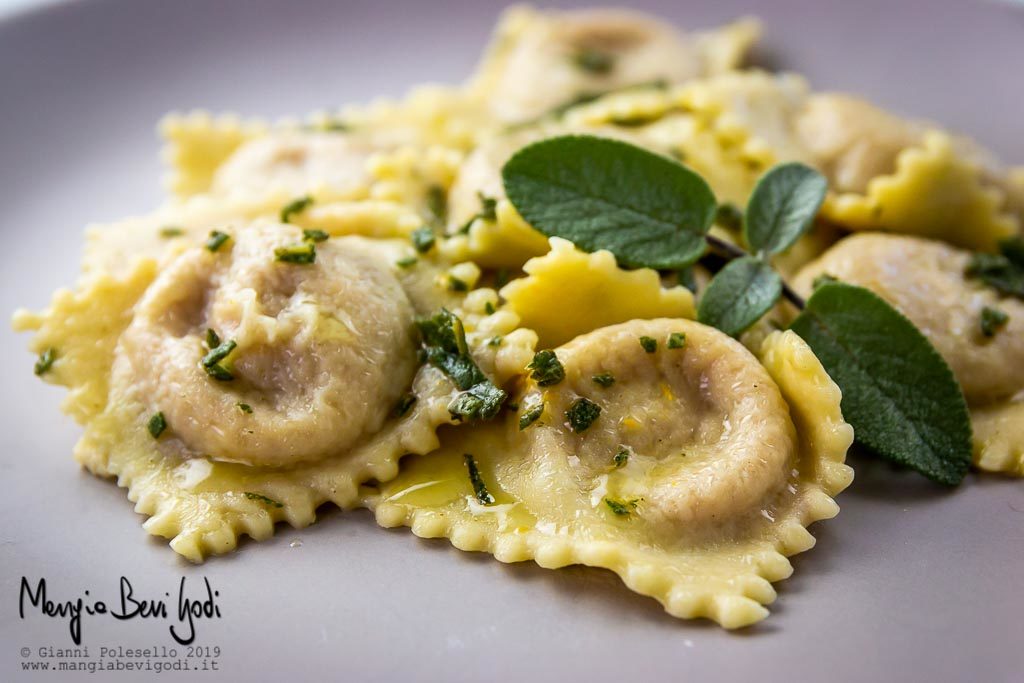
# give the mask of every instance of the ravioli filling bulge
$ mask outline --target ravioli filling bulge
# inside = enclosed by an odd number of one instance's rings
[[[971,254],[961,249],[926,238],[862,232],[842,239],[818,259],[804,267],[793,282],[796,290],[809,295],[815,278],[825,274],[869,289],[888,301],[916,325],[949,364],[961,386],[973,415],[975,464],[982,469],[1020,476],[1024,471],[1020,429],[1015,425],[1024,392],[1024,303],[1013,297],[1006,297],[965,274]],[[988,338],[980,322],[985,308],[995,308],[1008,315],[1005,325]]]
[[[806,550],[814,542],[804,528],[809,522],[834,515],[837,509],[830,497],[849,484],[852,474],[842,462],[853,435],[839,414],[839,393],[806,345],[792,333],[774,333],[764,343],[767,370],[744,347],[717,331],[691,321],[662,319],[624,323],[596,330],[555,349],[567,376],[557,385],[542,387],[528,379],[518,400],[520,412],[503,422],[445,432],[439,451],[406,460],[398,477],[380,487],[380,495],[369,499],[382,526],[409,525],[418,536],[447,537],[460,549],[492,552],[501,561],[534,560],[545,568],[577,563],[612,569],[635,591],[657,598],[671,614],[683,617],[706,616],[732,628],[763,619],[775,594],[769,582],[788,576],[791,568],[784,555]],[[583,397],[602,408],[594,421],[579,432],[568,412]],[[485,505],[475,493],[463,459],[470,453],[494,502]],[[521,412],[541,399],[544,407],[539,419],[520,430]],[[668,348],[666,340],[673,332],[687,335],[683,348]],[[659,347],[650,354],[638,342],[641,335],[658,340]],[[616,378],[607,388],[593,381],[592,376],[607,373]],[[793,416],[810,431],[797,433]]]
[[[172,432],[192,451],[215,459],[255,465],[280,466],[315,460],[345,451],[377,431],[412,380],[416,363],[411,334],[413,311],[396,279],[372,257],[359,237],[339,238],[318,245],[315,264],[301,265],[275,261],[275,250],[303,241],[299,228],[270,224],[238,233],[235,245],[214,253],[199,247],[183,255],[161,274],[137,307],[133,321],[121,338],[121,350],[132,369],[121,381],[139,394],[152,412],[163,411]],[[234,378],[220,382],[202,368],[207,329],[236,346],[221,365]]]

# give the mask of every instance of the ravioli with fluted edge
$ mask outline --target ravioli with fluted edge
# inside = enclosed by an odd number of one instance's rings
[[[819,258],[802,269],[794,281],[796,288],[809,294],[816,278],[825,276],[867,287],[890,302],[918,326],[948,363],[958,379],[973,415],[975,464],[982,469],[1024,476],[1024,429],[1020,426],[1021,406],[1024,399],[1024,301],[1003,294],[970,276],[971,254],[948,244],[916,237],[863,232],[843,239]],[[998,324],[986,322],[994,316]]]
[[[359,483],[394,476],[400,455],[427,452],[436,447],[435,427],[453,420],[448,406],[458,393],[438,369],[419,365],[412,320],[440,305],[457,303],[440,268],[421,263],[413,274],[395,263],[414,249],[404,241],[341,235],[310,242],[300,228],[264,219],[237,229],[213,250],[209,241],[187,247],[158,272],[156,259],[142,257],[126,277],[87,276],[76,292],[59,293],[48,312],[18,315],[17,326],[37,330],[36,347],[60,349],[49,378],[73,388],[68,410],[87,425],[75,457],[96,474],[116,477],[148,519],[146,530],[170,538],[173,549],[193,560],[233,549],[241,533],[260,539],[270,535],[277,520],[300,526],[313,522],[316,507],[328,500],[347,508],[359,502]],[[503,354],[511,356],[519,338],[529,356],[534,338],[515,336],[516,317],[507,313],[491,318],[475,316],[488,335],[508,334]],[[479,364],[500,374],[497,348],[480,344]]]
[[[409,526],[418,537],[447,537],[455,547],[552,568],[578,564],[609,569],[678,618],[707,617],[731,629],[763,620],[794,555],[815,544],[807,526],[839,512],[834,499],[854,478],[844,459],[854,440],[871,446],[853,408],[856,388],[791,314],[811,313],[823,284],[838,280],[906,323],[959,412],[961,430],[945,440],[951,467],[928,472],[911,458],[901,462],[942,483],[958,483],[970,465],[972,440],[976,469],[1024,476],[1024,167],[1005,166],[986,149],[933,123],[908,119],[850,95],[814,92],[803,77],[743,66],[761,27],[753,18],[702,31],[682,31],[643,13],[613,9],[553,10],[513,7],[504,13],[476,71],[464,85],[422,85],[398,100],[381,99],[274,122],[198,111],[168,114],[160,123],[168,198],[151,212],[88,228],[79,283],[55,294],[45,311],[16,311],[14,328],[34,332],[35,375],[69,390],[62,407],[85,429],[73,456],[93,474],[115,479],[146,518],[143,527],[194,563],[234,549],[242,536],[266,540],[281,521],[298,528],[315,522],[318,506],[368,507],[382,527]],[[523,154],[560,139],[576,151],[531,167]]]
[[[564,368],[564,381],[544,387],[545,379],[526,381],[518,397],[520,412],[499,423],[454,431],[437,452],[408,460],[397,478],[383,486],[374,504],[378,521],[385,526],[408,525],[420,537],[448,537],[457,548],[489,552],[505,563],[531,559],[549,569],[577,563],[615,570],[632,590],[655,597],[675,617],[710,617],[726,627],[740,627],[762,619],[776,594],[770,583],[789,576],[793,568],[784,557],[810,548],[815,542],[804,527],[814,521],[831,517],[839,510],[831,498],[850,483],[853,471],[842,462],[853,437],[839,410],[839,392],[804,343],[792,333],[775,333],[763,342],[760,361],[740,344],[715,330],[683,318],[626,322],[589,332],[553,350]],[[657,348],[649,353],[639,342],[644,337],[656,340]]]

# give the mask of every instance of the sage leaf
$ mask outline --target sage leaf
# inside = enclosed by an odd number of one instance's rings
[[[673,160],[623,142],[590,136],[562,136],[541,141],[523,148],[504,165],[502,175],[508,197],[525,220],[544,235],[566,238],[586,252],[606,249],[614,254],[620,265],[668,270],[683,268],[695,262],[706,251],[704,236],[714,219],[718,205],[710,188],[700,176]]]
[[[750,256],[735,258],[719,271],[707,286],[698,306],[698,321],[714,327],[731,336],[736,336],[752,325],[778,301],[782,291],[782,279],[767,263]]]
[[[913,469],[931,479],[951,486],[960,483],[972,459],[972,437],[968,410],[961,389],[948,365],[925,337],[906,317],[868,289],[834,281],[820,286],[807,301],[806,307],[790,327],[806,341],[842,392],[842,416],[853,426],[857,440],[876,454]]]
[[[794,162],[775,166],[758,181],[748,202],[743,228],[744,239],[753,251],[765,254],[774,254],[786,250],[810,227],[825,197],[827,189],[827,179],[817,171],[801,163]]]

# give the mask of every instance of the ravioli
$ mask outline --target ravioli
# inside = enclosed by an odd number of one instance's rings
[[[498,26],[494,40],[470,87],[487,99],[494,114],[500,121],[519,122],[535,118],[576,97],[654,81],[678,82],[735,68],[759,33],[758,25],[750,20],[720,31],[693,35],[681,34],[672,27],[641,13],[623,10],[537,11],[523,6],[507,10]]]
[[[991,251],[1024,222],[1024,168],[1005,168],[990,152],[931,123],[908,120],[850,96],[813,92],[802,76],[738,69],[761,29],[748,18],[707,32],[683,32],[642,13],[610,9],[545,11],[516,6],[504,14],[474,76],[462,86],[421,86],[398,100],[381,99],[274,123],[198,111],[167,116],[160,125],[169,198],[150,213],[88,228],[79,284],[56,293],[48,310],[15,314],[14,327],[31,332],[41,378],[69,389],[62,408],[85,427],[73,454],[89,471],[125,486],[149,533],[167,538],[175,551],[195,563],[236,548],[241,536],[268,539],[279,521],[298,527],[313,523],[320,504],[372,508],[381,527],[407,525],[420,537],[447,537],[456,547],[551,568],[580,564],[607,568],[676,617],[706,617],[732,629],[764,619],[777,582],[793,571],[787,557],[814,545],[808,526],[838,513],[834,497],[853,480],[844,458],[854,434],[840,412],[841,393],[802,339],[773,325],[787,313],[781,304],[736,340],[696,321],[695,294],[683,286],[685,273],[621,268],[609,251],[585,253],[566,240],[546,237],[526,222],[506,196],[500,169],[523,146],[557,135],[582,134],[621,140],[676,159],[705,178],[720,204],[745,205],[762,174],[776,162],[801,161],[822,170],[831,188],[816,226],[772,262],[806,296],[821,273],[870,287],[912,318],[952,366],[971,406],[976,467],[1024,477],[1024,306],[964,276],[970,248]],[[742,219],[723,207],[711,234],[742,247]],[[979,324],[986,306],[1009,316],[991,336]],[[710,256],[692,269],[701,293],[718,264]]]
[[[504,563],[532,559],[547,569],[581,563],[613,570],[635,591],[656,598],[674,617],[708,617],[731,629],[762,620],[776,594],[770,583],[787,577],[793,569],[785,557],[814,545],[805,525],[835,515],[837,508],[831,498],[851,482],[852,471],[842,463],[853,434],[839,412],[839,392],[808,348],[794,333],[773,333],[762,346],[762,364],[741,345],[713,329],[688,320],[633,321],[596,330],[554,349],[565,370],[565,380],[551,387],[527,380],[519,397],[520,411],[543,405],[541,416],[521,430],[519,419],[445,434],[440,451],[408,461],[397,478],[384,486],[372,503],[382,526],[408,525],[420,537],[447,537],[459,549],[491,552]],[[492,503],[480,498],[463,461],[471,456]],[[588,424],[576,414],[583,400],[600,409]],[[658,340],[659,348],[649,354],[638,341],[642,335]],[[674,349],[666,342],[672,334],[685,334],[685,345]],[[598,384],[592,377],[609,372],[616,380],[609,387]]]
[[[213,117],[207,112],[198,110],[184,114],[169,114],[159,123],[159,132],[165,143],[162,155],[168,170],[165,179],[165,186],[170,193],[182,198],[209,191],[218,168],[242,145],[265,134],[268,128],[267,124],[259,120],[243,121],[237,116],[229,114]]]
[[[234,151],[214,172],[210,189],[211,193],[253,195],[284,191],[296,196],[312,193],[326,194],[340,198],[359,198],[367,194],[370,180],[366,167],[370,157],[378,148],[344,133],[292,131],[283,131],[270,136],[262,136],[247,142]]]
[[[1020,474],[1019,454],[1024,445],[1020,430],[1009,428],[1020,409],[1013,405],[1002,407],[1024,389],[1024,304],[1018,298],[1006,297],[965,274],[970,260],[970,253],[942,243],[917,237],[864,233],[845,238],[818,259],[801,270],[794,283],[795,289],[809,295],[816,277],[826,275],[868,288],[891,303],[920,329],[951,367],[974,414],[975,432],[975,462],[979,467]],[[984,308],[1000,310],[1008,316],[1005,325],[991,336],[985,336],[981,322]],[[1018,454],[1016,458],[988,453],[989,449]]]
[[[1019,232],[1024,218],[1024,195],[1011,170],[1002,166],[992,153],[967,138],[955,136],[932,123],[904,119],[858,98],[838,93],[811,93],[805,81],[791,74],[774,75],[756,71],[726,73],[690,82],[680,90],[679,102],[684,108],[704,120],[725,148],[737,147],[745,159],[763,169],[776,162],[799,161],[819,168],[829,178],[831,192],[821,212],[825,218],[848,229],[889,231],[942,239],[967,248],[993,250],[998,240]]]
[[[931,123],[903,119],[855,98],[828,94],[812,97],[797,124],[805,142],[828,171],[836,190],[822,209],[827,217],[853,229],[884,230],[940,239],[965,248],[993,250],[999,240],[1020,232],[1024,218],[1024,196],[992,153],[967,138],[955,136]]]
[[[233,549],[240,534],[266,539],[277,520],[300,526],[313,522],[316,507],[328,500],[346,508],[358,504],[360,482],[393,477],[402,454],[428,452],[437,446],[435,427],[453,421],[448,406],[458,392],[437,368],[418,365],[411,325],[414,316],[462,300],[449,292],[436,267],[424,262],[412,274],[394,262],[412,249],[402,242],[343,235],[315,243],[305,242],[302,229],[262,219],[239,228],[215,251],[201,244],[181,249],[164,263],[144,257],[121,279],[104,273],[88,275],[77,293],[59,293],[48,312],[17,315],[16,327],[39,330],[35,349],[56,348],[59,356],[48,377],[73,389],[66,408],[87,425],[75,457],[97,475],[116,476],[148,520],[147,531],[170,538],[172,548],[193,561]],[[487,336],[506,335],[504,349],[482,345],[477,359],[486,372],[521,363],[531,354],[535,336],[515,333],[516,317],[509,314],[473,317],[474,329]],[[278,249],[309,249],[316,253],[313,263],[277,261]],[[208,360],[217,348],[229,350],[214,362]],[[405,396],[416,397],[400,411]]]

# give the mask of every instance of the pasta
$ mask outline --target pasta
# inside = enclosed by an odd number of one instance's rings
[[[541,394],[545,413],[526,433],[527,448],[510,448],[508,444],[523,440],[513,420],[481,430],[461,430],[439,451],[411,463],[371,501],[382,526],[409,525],[419,537],[447,537],[459,549],[491,552],[504,563],[531,559],[551,569],[579,562],[617,572],[633,590],[657,598],[675,617],[709,616],[728,628],[746,625],[764,617],[775,593],[768,582],[787,577],[793,569],[784,556],[807,550],[814,542],[805,525],[835,515],[837,508],[831,498],[850,482],[853,472],[842,462],[853,435],[838,411],[839,393],[805,345],[791,333],[772,335],[762,347],[763,368],[747,350],[715,331],[690,321],[657,319],[602,328],[555,350],[565,364],[570,385],[548,393],[528,384],[521,405],[533,394]],[[602,407],[599,423],[577,436],[564,422],[563,413],[579,395],[594,397]],[[463,452],[474,454],[498,505],[480,506],[464,473]],[[659,351],[653,360],[636,342],[644,332],[661,340],[680,329],[687,334],[687,349]],[[591,381],[593,374],[610,370],[623,379],[606,391]],[[737,405],[728,387],[742,376],[751,392]],[[615,454],[624,450],[628,455],[625,466],[615,467]],[[700,382],[711,371],[709,390]],[[686,428],[675,428],[672,420],[683,420]]]
[[[803,77],[742,67],[761,26],[751,18],[706,31],[683,32],[647,15],[621,10],[545,11],[517,6],[506,11],[474,76],[463,86],[422,86],[398,101],[380,100],[275,123],[196,111],[168,115],[160,124],[168,199],[150,213],[88,228],[80,281],[40,312],[17,311],[14,328],[32,332],[37,375],[69,390],[62,408],[85,428],[74,457],[97,476],[115,478],[146,519],[143,527],[194,563],[234,549],[242,535],[265,540],[281,520],[299,528],[314,522],[318,506],[369,507],[382,527],[408,526],[420,537],[446,537],[458,548],[554,568],[576,563],[605,568],[679,618],[707,617],[730,629],[762,620],[793,555],[815,544],[807,526],[839,512],[834,499],[853,479],[844,459],[855,435],[841,412],[842,393],[806,341],[781,325],[793,312],[780,303],[731,337],[712,325],[699,308],[711,279],[736,252],[792,281],[791,303],[812,295],[823,276],[870,288],[917,324],[952,369],[970,406],[976,468],[1024,477],[1024,302],[970,274],[977,251],[993,259],[1024,222],[1024,169],[1004,167],[989,151],[932,123],[907,120],[849,95],[813,92]],[[511,157],[534,143],[565,135],[624,142],[687,165],[715,196],[704,221],[714,253],[648,267],[538,231],[502,174]],[[811,228],[776,250],[759,248],[742,211],[771,166],[799,161],[824,175],[829,190]]]
[[[967,252],[942,243],[915,237],[862,232],[843,239],[817,260],[804,267],[794,281],[797,289],[809,295],[815,279],[824,274],[869,288],[890,302],[917,325],[947,361],[960,383],[969,406],[973,409],[975,428],[975,462],[981,468],[1021,475],[1019,430],[1014,419],[1018,410],[1013,398],[1024,390],[1024,303],[1012,297],[1005,297],[965,275],[971,258]],[[1008,316],[1005,329],[990,338],[986,336],[980,322],[985,308],[1003,310]]]

